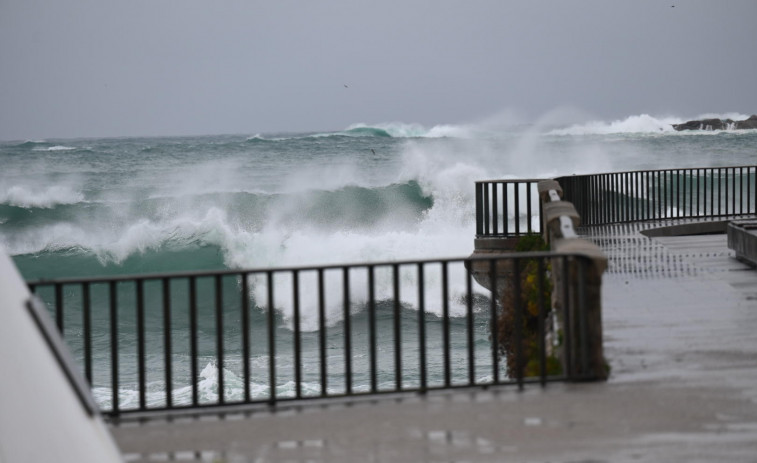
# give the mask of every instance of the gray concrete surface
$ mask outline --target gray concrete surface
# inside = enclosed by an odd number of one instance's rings
[[[609,265],[603,288],[605,351],[612,368],[608,383],[531,385],[523,393],[511,388],[441,393],[420,397],[307,406],[268,412],[162,420],[112,426],[112,431],[128,461],[315,462],[757,462],[757,273],[734,259],[723,235],[648,238],[639,233],[640,226],[593,228],[587,235],[608,253]]]

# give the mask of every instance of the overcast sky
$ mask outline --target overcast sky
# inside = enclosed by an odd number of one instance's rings
[[[467,123],[505,112],[535,119],[554,108],[573,107],[602,120],[641,114],[693,117],[703,113],[757,113],[757,0],[509,1],[385,0],[381,1],[127,0],[0,0],[0,140],[109,136],[242,133],[249,134],[281,131],[338,130],[356,122],[375,123],[398,121],[425,125]]]

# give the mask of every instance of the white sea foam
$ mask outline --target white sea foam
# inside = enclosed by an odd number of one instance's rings
[[[218,402],[218,367],[213,361],[203,367],[195,384],[199,403],[206,404],[213,404]],[[243,378],[228,369],[224,368],[223,372],[224,386],[224,397],[227,402],[240,401],[244,399],[245,386]],[[166,403],[165,385],[163,381],[153,381],[146,384],[145,403],[148,408],[164,407]],[[119,409],[126,410],[138,408],[140,404],[140,396],[138,390],[122,385],[118,393]],[[171,392],[172,402],[175,406],[188,405],[192,403],[193,385],[174,387]],[[92,389],[94,399],[101,409],[108,410],[113,406],[111,388],[99,386]],[[249,382],[250,398],[255,399],[266,399],[270,397],[270,382],[257,380]],[[284,382],[278,381],[276,387],[276,398],[295,397],[297,385],[292,379]],[[319,396],[322,391],[321,384],[317,381],[304,381],[300,383],[300,389],[303,396]],[[371,388],[369,384],[352,386],[354,392],[366,392]],[[344,393],[344,388],[339,386],[327,388],[327,393],[334,394]],[[396,384],[392,381],[379,383],[379,388],[388,389]],[[267,361],[262,361],[258,366],[260,371],[268,371]]]
[[[610,121],[591,121],[586,123],[574,125],[566,128],[553,130],[548,133],[555,135],[594,135],[617,134],[646,133],[655,133],[674,132],[673,124],[677,124],[683,122],[680,118],[668,117],[656,117],[645,114],[632,116],[625,119]]]
[[[34,187],[27,185],[14,185],[4,189],[0,186],[0,203],[7,204],[13,206],[28,208],[51,208],[57,205],[64,204],[74,204],[84,200],[84,195],[80,192],[67,185],[52,185],[40,187]]]
[[[78,148],[59,145],[55,145],[57,146],[46,147],[34,148],[33,151],[64,151],[75,150]]]

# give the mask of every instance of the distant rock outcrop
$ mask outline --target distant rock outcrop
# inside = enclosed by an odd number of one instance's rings
[[[687,122],[680,124],[672,124],[673,128],[678,131],[689,130],[732,130],[757,129],[757,115],[752,115],[747,119],[740,121],[734,121],[730,119],[708,119],[687,121]]]

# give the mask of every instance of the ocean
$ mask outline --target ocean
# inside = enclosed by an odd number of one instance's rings
[[[474,181],[489,179],[535,178],[626,170],[749,165],[757,161],[757,130],[675,132],[670,125],[686,118],[638,115],[619,120],[560,126],[537,124],[499,127],[491,124],[449,125],[429,127],[408,123],[356,124],[339,131],[312,133],[275,133],[179,137],[78,139],[0,142],[0,242],[27,280],[176,271],[298,266],[467,256],[472,253],[475,230]],[[102,376],[99,403],[108,406],[107,377]],[[719,116],[742,120],[749,115],[728,114]],[[281,330],[292,328],[282,313]],[[213,374],[203,373],[203,382]]]

